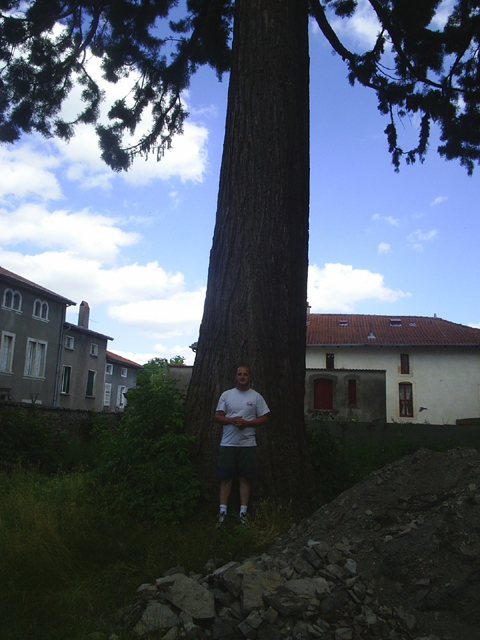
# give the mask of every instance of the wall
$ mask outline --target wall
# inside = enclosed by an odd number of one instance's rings
[[[369,345],[349,347],[307,347],[307,368],[325,367],[325,353],[333,353],[335,357],[335,369],[345,368],[363,370],[386,370],[386,417],[387,421],[422,423],[426,421],[435,424],[454,424],[457,419],[480,417],[480,349],[471,347],[375,347]],[[411,382],[413,390],[413,417],[403,418],[399,414],[398,386],[400,382]],[[400,356],[403,352],[409,354],[410,366],[410,374],[400,374]],[[420,407],[427,408],[420,412]]]
[[[37,292],[24,289],[17,283],[11,285],[1,281],[0,286],[0,337],[3,330],[15,335],[12,373],[0,372],[0,388],[11,388],[11,395],[16,402],[33,402],[50,405],[54,404],[56,378],[58,366],[59,345],[64,318],[65,304],[57,301],[43,292]],[[28,338],[47,343],[46,350],[44,375],[40,377],[25,376],[25,370]],[[17,291],[22,295],[21,311],[19,312],[1,307],[4,297],[4,292],[7,288]],[[37,299],[48,303],[48,319],[42,319],[33,316],[34,304]]]
[[[189,385],[192,374],[193,366],[189,365],[177,364],[168,364],[169,378],[173,381],[177,381],[177,388],[184,393],[186,393]]]
[[[328,379],[333,381],[333,410],[338,417],[350,420],[386,422],[386,408],[385,371],[360,371],[353,369],[336,369],[332,370],[320,369],[306,369],[305,396],[305,415],[310,415],[314,409],[314,384],[316,379]],[[355,405],[348,405],[348,380],[355,380],[357,401]]]
[[[103,407],[105,372],[107,341],[105,337],[75,325],[70,325],[64,336],[74,337],[74,349],[63,349],[62,358],[62,365],[72,366],[69,394],[61,393],[61,386],[59,387],[58,406],[66,408],[102,411]],[[96,371],[94,390],[91,397],[86,396],[88,370]],[[92,343],[98,344],[98,355],[94,356],[90,353]]]
[[[452,446],[463,446],[480,448],[480,420],[473,424],[448,425],[420,424],[410,424],[388,423],[383,424],[361,423],[340,423],[332,420],[326,423],[331,434],[344,440],[351,439],[361,442],[371,440],[382,445],[386,445],[400,438],[406,442],[421,443],[426,447],[430,443],[452,442]],[[314,427],[317,423],[313,420],[308,420],[306,429]]]
[[[124,396],[121,400],[122,404],[118,404],[119,399],[118,394],[119,387],[125,387],[130,390],[136,386],[137,370],[123,363],[110,359],[109,364],[111,364],[113,368],[112,374],[105,374],[105,383],[111,383],[111,392],[110,405],[104,407],[104,409],[111,411],[123,411],[127,404],[127,398]],[[122,369],[126,369],[127,377],[121,377]]]

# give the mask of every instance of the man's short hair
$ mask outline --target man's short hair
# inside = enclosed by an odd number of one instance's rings
[[[251,375],[250,368],[248,365],[240,364],[242,365],[238,365],[236,369],[236,374],[237,374],[239,369],[242,368],[246,368],[248,371],[249,375]]]

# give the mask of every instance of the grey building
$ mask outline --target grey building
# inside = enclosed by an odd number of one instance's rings
[[[89,319],[90,309],[88,303],[82,301],[79,309],[78,324],[64,323],[60,384],[59,389],[58,406],[73,409],[84,409],[98,411],[102,411],[104,406],[104,383],[106,364],[107,344],[112,338],[89,329]]]
[[[139,369],[143,368],[141,364],[136,363],[110,351],[106,351],[105,382],[103,408],[109,411],[123,411],[127,404],[126,394],[128,390],[136,386],[137,373]]]
[[[60,375],[64,325],[67,307],[76,303],[7,270],[0,266],[0,398],[20,402],[56,405]]]

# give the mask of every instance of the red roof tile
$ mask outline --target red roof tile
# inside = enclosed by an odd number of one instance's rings
[[[307,314],[307,346],[320,345],[409,345],[413,346],[430,345],[445,345],[480,346],[480,329],[454,323],[435,317],[400,316],[353,315],[345,314]]]
[[[122,364],[122,363],[138,369],[143,368],[143,365],[141,365],[133,361],[127,359],[123,357],[108,350],[106,351],[107,361],[107,362],[114,361],[115,361]]]

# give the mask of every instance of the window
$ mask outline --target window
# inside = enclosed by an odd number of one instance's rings
[[[48,303],[44,301],[37,299],[34,304],[33,317],[47,321],[48,321],[49,307]]]
[[[127,390],[127,387],[123,386],[119,386],[117,390],[117,399],[116,406],[120,408],[121,408],[125,407],[127,402],[126,401],[125,394]]]
[[[390,326],[393,327],[401,327],[402,325],[402,323],[401,318],[391,318],[390,321]]]
[[[91,346],[90,351],[90,355],[94,356],[98,356],[98,344],[92,343]]]
[[[332,380],[326,379],[318,379],[314,381],[314,410],[333,410],[333,384]]]
[[[400,417],[413,417],[413,404],[412,383],[399,383],[399,395]]]
[[[356,380],[350,379],[352,380],[348,380],[348,404],[351,405],[356,405],[357,403],[357,387]]]
[[[75,349],[74,348],[74,338],[71,336],[67,335],[66,337],[65,335],[65,348],[71,350]]]
[[[326,356],[326,369],[334,369],[334,354],[331,354],[327,353]]]
[[[112,384],[110,383],[105,383],[104,396],[104,406],[110,406],[111,400],[111,390]]]
[[[106,375],[113,375],[113,365],[111,364],[106,364]]]
[[[61,389],[61,393],[64,394],[69,394],[70,387],[71,373],[72,367],[70,366],[64,365],[63,368],[62,372]]]
[[[21,294],[17,291],[13,291],[10,289],[6,289],[4,293],[3,303],[3,307],[9,309],[20,312],[21,308],[22,299]]]
[[[39,378],[44,377],[45,370],[47,343],[45,342],[34,340],[29,338],[27,342],[27,347],[25,369],[25,375]]]
[[[409,354],[400,354],[400,370],[401,374],[408,374],[410,373],[409,360]]]
[[[86,396],[91,397],[95,396],[94,395],[94,388],[96,376],[96,371],[92,370],[88,370],[87,377]]]
[[[122,377],[126,378],[127,376],[127,368],[121,368],[121,377]]]
[[[9,333],[4,331],[1,336],[0,351],[0,371],[12,373],[13,358],[15,338],[15,334]]]

